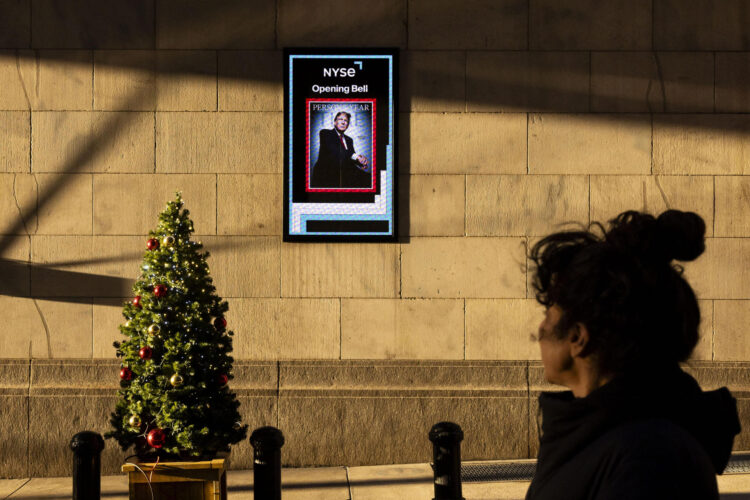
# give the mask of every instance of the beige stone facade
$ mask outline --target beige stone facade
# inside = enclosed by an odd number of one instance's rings
[[[174,192],[180,189],[207,251],[218,293],[229,301],[228,321],[235,332],[236,384],[248,425],[277,424],[287,435],[283,461],[291,465],[373,464],[429,460],[427,429],[441,418],[456,420],[466,431],[465,456],[478,459],[531,457],[536,451],[535,396],[542,386],[536,347],[529,337],[542,317],[529,289],[524,250],[538,237],[571,221],[605,220],[628,208],[659,212],[669,208],[697,211],[707,222],[707,252],[685,271],[697,292],[704,318],[695,371],[708,387],[727,385],[737,391],[744,428],[750,428],[750,343],[745,339],[750,305],[750,10],[743,0],[681,2],[677,0],[388,0],[340,2],[293,0],[0,1],[0,305],[4,312],[0,343],[0,476],[65,475],[69,466],[65,444],[73,433],[88,427],[102,432],[114,403],[117,365],[111,343],[118,338],[121,305],[137,275],[147,233]],[[283,81],[282,48],[289,46],[392,46],[401,48],[399,132],[400,242],[396,244],[303,244],[282,242]],[[237,468],[251,464],[248,442],[233,450]],[[122,457],[109,442],[104,462],[111,472]],[[750,448],[750,432],[742,432],[736,448]]]

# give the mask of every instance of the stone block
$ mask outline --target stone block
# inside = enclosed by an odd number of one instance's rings
[[[28,394],[30,379],[30,360],[26,359],[12,359],[4,358],[0,360],[0,389],[5,394]]]
[[[167,202],[173,200],[176,192],[180,191],[185,202],[185,208],[189,210],[197,234],[214,234],[216,230],[216,179],[214,175],[205,174],[201,175],[157,174],[144,175],[134,174],[107,174],[94,176],[93,189],[94,233],[100,235],[111,234],[124,235],[131,234],[144,235],[157,226],[159,213],[165,208]]]
[[[156,106],[156,52],[148,50],[110,50],[106,51],[95,51],[94,56],[94,71],[93,108],[99,110],[154,110]],[[138,95],[138,99],[133,98]]]
[[[59,195],[46,198],[44,203],[38,207],[38,225],[37,234],[47,234],[90,235],[92,231],[93,180],[91,174],[35,174],[39,194],[43,196],[48,193],[55,192]]]
[[[157,171],[167,173],[205,173],[207,168],[216,173],[281,173],[283,142],[283,118],[281,113],[271,112],[205,113],[165,113],[157,113],[156,124],[156,143]]]
[[[33,116],[32,147],[33,162],[32,167],[33,172],[49,172],[73,174],[87,172],[108,172],[139,173],[154,172],[154,126],[153,113],[117,112],[36,112]]]
[[[656,216],[668,209],[696,212],[706,221],[707,236],[713,236],[714,185],[711,177],[695,176],[668,176],[654,175],[652,176],[591,176],[591,220],[602,222],[608,221],[626,210],[646,211]]]
[[[113,392],[119,388],[119,381],[118,374],[121,365],[117,360],[95,359],[72,359],[56,359],[42,360],[32,359],[31,364],[31,383],[30,394],[34,396],[56,394],[60,395],[83,394],[106,394],[109,390]]]
[[[651,50],[651,37],[652,11],[651,0],[617,0],[604,3],[593,0],[576,0],[562,3],[551,0],[531,0],[529,7],[529,43],[531,49],[553,50]]]
[[[527,390],[527,363],[516,361],[467,361],[393,360],[344,360],[340,361],[318,360],[303,361],[287,361],[279,363],[279,388],[288,395],[300,396],[319,391],[320,395],[367,394],[373,396],[406,395],[412,390],[414,394],[427,395],[443,394],[447,396],[472,393],[511,396],[523,395]]]
[[[253,450],[249,438],[254,429],[266,426],[278,426],[278,405],[276,396],[237,396],[240,403],[239,411],[242,425],[248,425],[247,438],[232,446],[230,468],[235,470],[240,469],[251,469],[253,465]],[[231,498],[235,498],[234,492]]]
[[[34,358],[92,358],[92,307],[91,300],[87,298],[66,298],[62,300],[35,300],[37,317],[34,321],[37,325],[41,321],[43,328],[36,328],[31,332],[30,343],[30,355]]]
[[[438,112],[461,112],[466,110],[465,100],[466,58],[465,52],[451,51],[405,51],[400,54],[400,110],[405,111]]]
[[[716,236],[741,237],[750,236],[750,178],[741,176],[716,176],[715,181],[716,194],[715,199],[716,225]]]
[[[209,51],[131,51],[99,51],[95,53],[94,108],[102,110],[143,110],[192,111],[215,110],[217,98],[216,83],[216,53]]]
[[[220,111],[283,111],[283,56],[281,52],[275,51],[219,51],[218,56],[218,105]]]
[[[526,397],[386,397],[303,397],[285,396],[283,392],[279,400],[279,427],[283,429],[287,442],[284,449],[284,460],[286,464],[297,467],[311,465],[345,465],[353,466],[377,463],[408,463],[421,462],[431,455],[432,446],[426,436],[433,424],[443,421],[457,422],[462,428],[466,437],[462,444],[462,460],[469,460],[525,457],[528,449],[527,429],[528,401]],[[317,436],[311,441],[308,436]]]
[[[113,3],[96,0],[33,0],[31,9],[32,25],[32,47],[37,48],[93,48],[97,49],[118,48],[128,49],[149,48],[154,47],[154,0],[137,0],[125,3]]]
[[[524,241],[520,238],[481,238],[473,237],[461,238],[448,237],[444,238],[412,238],[410,243],[402,246],[402,297],[469,298],[525,298],[525,276],[522,268],[524,263]]]
[[[592,71],[591,80],[591,109],[596,112],[713,112],[714,59],[712,54],[695,52],[595,52],[591,56]]]
[[[35,52],[28,50],[0,50],[0,87],[4,89],[0,96],[0,110],[30,110],[32,106],[31,99],[37,97],[34,91],[35,82],[27,79],[36,76],[35,72],[30,75],[28,71],[21,70],[28,68],[33,69],[36,61]],[[3,2],[0,2],[0,23],[6,21],[2,16]],[[4,35],[0,34],[0,39]]]
[[[159,0],[156,5],[156,49],[266,49],[274,47],[276,26],[274,22],[276,15],[276,3],[259,0],[226,0],[219,3],[211,0]]]
[[[0,173],[0,220],[7,221],[0,229],[4,233],[10,232],[12,234],[20,235],[24,234],[28,235],[36,232],[38,224],[36,211],[37,195],[37,184],[33,175],[21,173]]]
[[[409,49],[454,49],[497,50],[521,50],[527,48],[528,19],[528,3],[521,0],[471,0],[463,2],[452,2],[448,0],[411,0],[408,9]]]
[[[277,47],[311,46],[316,47],[334,46],[385,47],[398,47],[405,48],[407,43],[407,2],[403,0],[377,0],[366,3],[353,2],[343,3],[328,0],[317,2],[313,8],[304,0],[279,0],[278,5],[277,32]]]
[[[409,300],[387,299],[343,299],[341,305],[341,359],[464,359],[464,301],[460,300],[427,299]]]
[[[110,430],[109,417],[115,406],[117,399],[113,388],[110,395],[38,395],[30,397],[29,422],[29,472],[32,477],[72,476],[72,463],[69,445],[71,438],[78,432],[89,430],[103,434]],[[101,474],[112,474],[118,472],[125,458],[131,452],[123,452],[114,440],[105,440],[105,447],[101,455]]]
[[[586,52],[540,52],[524,51],[522,52],[468,52],[467,57],[467,111],[520,112],[532,111],[585,112],[589,110],[590,57]]]
[[[750,52],[742,52],[738,53],[716,53],[716,92],[716,112],[741,113],[750,112],[750,90],[748,85],[750,81]]]
[[[93,301],[92,324],[93,329],[92,340],[92,357],[95,359],[114,359],[116,355],[113,342],[118,341],[122,341],[127,338],[119,332],[118,326],[125,323],[122,313],[124,303],[132,297],[114,298],[102,298],[94,297]]]
[[[408,228],[408,235],[421,236],[460,236],[464,235],[465,189],[465,177],[457,175],[415,175],[401,177],[399,194],[400,196],[399,231],[405,235]]]
[[[281,293],[283,297],[396,297],[399,292],[400,267],[399,262],[399,249],[397,245],[348,244],[331,243],[311,245],[303,243],[284,243],[281,249]]]
[[[483,176],[469,175],[466,180],[467,215],[466,220],[466,234],[474,236],[514,236],[543,235],[558,229],[564,223],[573,221],[588,222],[589,181],[585,176],[549,176],[545,175]]]
[[[43,236],[32,237],[31,293],[38,297],[126,297],[131,295],[133,282],[139,274],[141,258],[144,246],[144,236]]]
[[[283,429],[289,443],[298,443],[284,455],[291,465],[318,463],[400,463],[416,461],[417,452],[429,457],[429,442],[423,437],[433,424],[442,420],[457,421],[472,438],[472,442],[464,441],[464,458],[468,460],[492,453],[513,456],[517,453],[527,453],[525,425],[526,417],[525,399],[527,374],[525,363],[503,362],[391,361],[298,361],[282,362],[279,367],[280,380],[279,427]],[[301,440],[289,436],[307,436],[310,431],[322,437],[313,450]],[[385,442],[386,449],[379,449],[383,444],[382,435],[393,436]],[[523,419],[519,426],[517,418]]]
[[[750,173],[750,143],[748,139],[750,132],[750,115],[736,114],[693,115],[684,114],[680,115],[659,115],[654,117],[653,130],[653,173],[685,175],[745,175]]]
[[[401,165],[407,167],[410,174],[517,174],[526,173],[527,150],[526,145],[527,118],[525,114],[470,114],[456,113],[448,114],[414,113],[409,116],[409,128],[404,131],[409,134],[408,158],[403,157],[407,154],[406,148],[402,149]]]
[[[712,361],[714,357],[714,301],[708,300],[698,300],[701,316],[701,321],[699,327],[699,339],[689,360],[702,361]]]
[[[544,308],[532,299],[495,300],[477,299],[466,299],[466,359],[510,360],[539,359],[540,355],[537,343],[531,336],[536,334],[543,317]]]
[[[739,397],[746,397],[748,389],[750,389],[750,367],[747,362],[711,361],[691,361],[683,365],[684,370],[696,379],[696,380],[704,390],[712,390],[725,386],[736,394],[744,394]]]
[[[6,358],[31,358],[35,350],[37,355],[47,357],[49,354],[42,313],[36,307],[33,299],[20,297],[0,296],[0,304],[6,312],[7,322],[14,325],[14,329],[4,329],[0,334],[0,350]],[[65,325],[57,324],[57,328],[65,328]],[[74,304],[73,310],[77,309]]]
[[[534,114],[529,116],[529,172],[537,174],[651,174],[651,126],[650,117],[646,115],[603,115]]]
[[[750,359],[750,340],[744,330],[743,325],[750,321],[750,301],[744,300],[716,300],[714,304],[714,356],[717,361],[745,361]]]
[[[14,478],[29,477],[30,473],[28,456],[29,434],[29,397],[25,395],[18,395],[4,394],[0,390],[0,466],[2,470],[1,477]]]
[[[281,359],[337,359],[340,353],[339,299],[283,299],[275,298],[245,299],[235,298],[230,301],[230,308],[226,316],[229,323],[228,328],[234,331],[233,346],[236,359],[272,360]]]
[[[30,293],[30,269],[29,264],[31,252],[30,247],[30,241],[29,237],[15,236],[0,238],[3,245],[0,251],[0,295],[7,295],[15,297],[28,297]]]
[[[750,446],[750,431],[745,424],[742,428],[741,432],[735,437],[733,449],[736,450],[747,450]],[[739,398],[737,401],[737,406],[740,422],[746,422],[749,417],[750,419],[750,399],[746,398]]]
[[[156,76],[157,110],[174,111],[212,111],[217,109],[217,57],[214,51],[158,51],[156,59]]]
[[[702,299],[743,299],[750,298],[750,239],[744,238],[706,238],[706,252],[694,262],[685,263],[685,277],[693,287],[698,297]]]
[[[279,362],[275,361],[243,360],[235,360],[232,371],[234,377],[231,382],[233,390],[240,394],[246,395],[250,394],[259,395],[274,395],[278,393],[279,375]],[[232,328],[232,322],[229,326]]]
[[[218,225],[217,232],[221,234],[244,235],[280,235],[282,231],[282,225],[283,213],[278,208],[282,206],[283,176],[275,174],[258,174],[240,175],[217,175],[217,213],[216,217]]]
[[[29,149],[30,151],[30,112],[1,111],[0,114],[0,136],[2,136],[4,145],[0,150],[0,172],[31,172]]]
[[[0,47],[22,48],[29,47],[31,38],[31,16],[29,15],[31,7],[31,0],[4,0],[0,2]]]
[[[20,84],[27,105],[22,109],[45,110],[63,110],[67,111],[88,110],[92,109],[92,76],[93,60],[91,51],[83,50],[41,50],[37,51],[20,51],[18,55],[18,65],[15,69],[15,88]]]
[[[750,50],[750,40],[747,27],[750,23],[750,13],[744,0],[726,0],[719,2],[708,0],[697,0],[686,3],[676,0],[654,0],[653,20],[654,50]]]
[[[204,249],[212,253],[208,262],[218,294],[223,297],[280,297],[280,273],[279,269],[280,251],[280,238],[272,237],[222,236],[203,237]]]

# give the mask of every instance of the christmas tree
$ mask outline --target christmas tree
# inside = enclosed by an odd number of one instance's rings
[[[140,277],[134,285],[135,297],[124,305],[123,312],[126,321],[119,329],[128,339],[114,344],[117,355],[121,360],[119,400],[111,417],[112,430],[106,436],[117,440],[124,451],[133,446],[140,457],[157,456],[210,457],[245,438],[248,426],[241,426],[236,397],[228,388],[233,360],[231,356],[233,332],[226,329],[227,323],[224,317],[229,305],[216,294],[206,261],[209,252],[201,252],[202,243],[189,240],[194,229],[187,210],[182,210],[183,202],[178,192],[176,197],[160,215],[158,228],[149,234]]]

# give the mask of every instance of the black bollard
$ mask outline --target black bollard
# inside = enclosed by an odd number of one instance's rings
[[[440,422],[432,427],[429,433],[429,438],[433,445],[433,456],[434,488],[435,496],[433,500],[465,500],[462,496],[460,444],[464,437],[463,432],[459,425],[451,422]]]
[[[255,429],[249,439],[254,449],[254,500],[281,500],[281,448],[285,442],[282,432],[274,427],[268,426]]]
[[[101,435],[92,431],[84,431],[78,433],[71,438],[70,447],[73,452],[73,500],[100,500],[100,454],[104,447],[104,442]]]

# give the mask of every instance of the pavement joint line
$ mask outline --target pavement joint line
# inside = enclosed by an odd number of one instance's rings
[[[26,478],[26,481],[8,495],[4,498],[7,499],[11,497],[16,493],[18,492],[31,481],[31,478]]]

